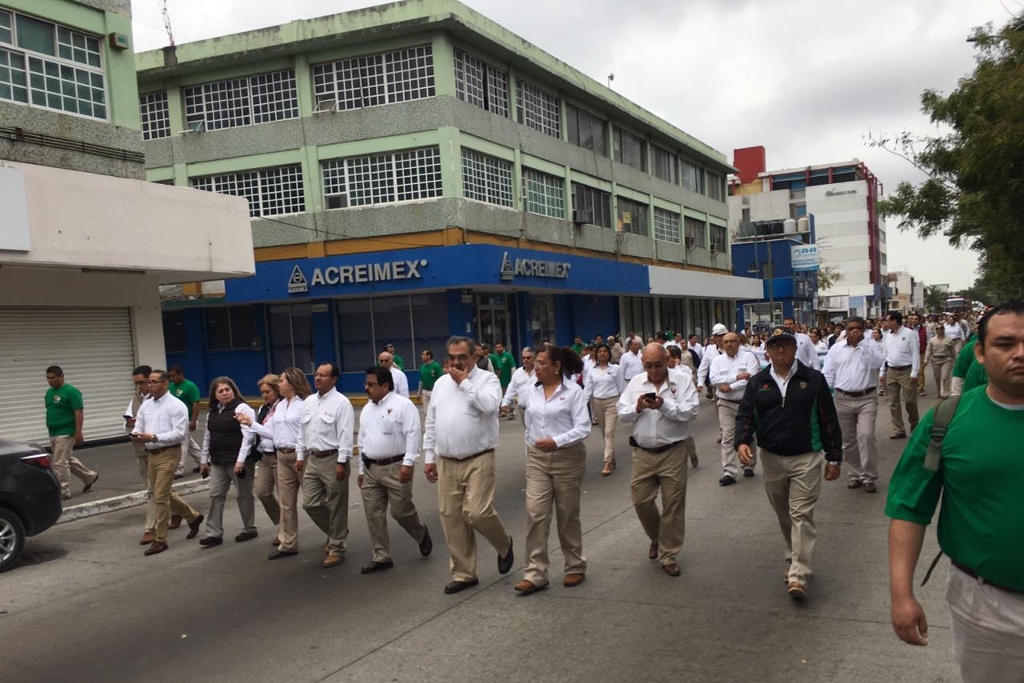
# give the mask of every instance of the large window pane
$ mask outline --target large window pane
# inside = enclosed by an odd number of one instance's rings
[[[184,315],[184,311],[167,311],[163,312],[163,328],[165,348],[165,353],[169,354],[176,353],[183,353],[187,351],[187,339]]]
[[[343,372],[362,372],[369,366],[376,363],[376,349],[373,338],[371,299],[367,298],[340,300],[336,302],[341,358],[341,368]]]
[[[379,353],[387,343],[394,344],[395,352],[402,358],[406,368],[414,366],[409,296],[405,295],[387,297],[376,297],[372,300],[373,312],[373,325],[376,347],[374,354]],[[376,354],[370,360],[376,361]]]
[[[417,294],[411,296],[411,302],[412,306],[415,353],[415,359],[405,358],[407,369],[420,366],[419,355],[423,350],[430,350],[433,354],[436,361],[441,362],[447,352],[446,343],[450,333],[448,321],[448,315],[447,294],[443,293]]]

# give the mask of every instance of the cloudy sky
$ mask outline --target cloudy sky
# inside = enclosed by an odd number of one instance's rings
[[[920,110],[920,94],[926,87],[948,93],[974,66],[974,47],[965,41],[972,28],[990,22],[1000,27],[1021,5],[1019,0],[639,0],[629,3],[612,0],[465,0],[468,5],[544,50],[603,83],[614,72],[613,89],[731,157],[733,148],[765,145],[769,170],[860,159],[876,174],[887,193],[903,181],[919,182],[921,175],[903,159],[866,145],[867,136],[910,130],[925,135],[935,130]],[[178,44],[382,3],[362,0],[168,0],[174,36]],[[953,289],[972,285],[976,260],[972,252],[954,250],[940,237],[923,242],[911,233],[900,233],[892,220],[888,228],[889,270],[907,269],[926,284],[949,283]],[[158,0],[132,0],[136,50],[148,50],[168,44]]]

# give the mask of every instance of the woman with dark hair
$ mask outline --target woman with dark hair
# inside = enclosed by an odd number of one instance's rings
[[[617,419],[617,401],[624,388],[620,367],[611,362],[611,349],[606,343],[596,344],[595,355],[596,361],[594,366],[590,369],[584,389],[584,398],[591,406],[592,413],[596,419],[604,438],[604,465],[601,476],[609,476],[616,467],[614,448]]]
[[[297,541],[298,521],[298,495],[301,488],[302,476],[295,471],[295,464],[297,459],[296,448],[303,410],[304,399],[310,395],[311,391],[305,375],[299,368],[289,367],[280,374],[278,387],[281,397],[272,415],[265,425],[256,423],[251,426],[255,433],[272,438],[276,449],[278,498],[280,513],[277,536],[278,548],[269,554],[268,559],[274,560],[296,555],[298,551]]]
[[[238,492],[237,501],[243,524],[243,531],[236,536],[236,543],[250,540],[258,536],[255,524],[255,506],[253,494],[253,477],[247,476],[247,461],[250,456],[252,435],[249,429],[243,429],[240,417],[252,424],[256,414],[243,399],[235,382],[230,377],[222,376],[213,380],[210,386],[207,428],[200,455],[200,472],[203,477],[210,477],[210,508],[207,518],[206,537],[200,540],[200,545],[207,548],[219,545],[223,542],[223,510],[229,488],[233,482]]]
[[[564,587],[575,587],[585,580],[586,561],[582,551],[582,532],[580,520],[581,486],[585,471],[586,453],[583,441],[590,433],[591,425],[583,390],[569,378],[583,370],[582,360],[569,348],[550,346],[537,352],[535,367],[537,382],[525,390],[520,398],[526,430],[527,455],[526,474],[526,505],[528,520],[526,547],[528,557],[523,580],[515,585],[515,590],[528,595],[548,587],[548,544],[552,503],[555,508],[558,535],[564,559],[565,572]]]

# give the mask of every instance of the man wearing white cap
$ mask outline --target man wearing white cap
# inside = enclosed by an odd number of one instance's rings
[[[698,389],[706,384],[710,370],[711,363],[721,352],[721,343],[724,335],[728,333],[728,328],[719,322],[712,327],[712,338],[714,343],[709,343],[704,349],[697,375],[697,383]],[[709,399],[714,400],[714,387],[707,383],[707,395]]]

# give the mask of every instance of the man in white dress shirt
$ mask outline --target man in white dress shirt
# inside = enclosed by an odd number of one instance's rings
[[[412,481],[415,462],[419,458],[421,436],[419,412],[410,400],[394,392],[394,380],[388,368],[378,366],[367,370],[364,387],[370,400],[361,411],[358,438],[360,454],[358,485],[362,495],[373,552],[372,560],[360,570],[365,575],[394,567],[390,552],[387,516],[389,503],[392,517],[418,543],[421,556],[429,556],[433,546],[428,529],[421,521],[412,499]]]
[[[817,369],[817,353],[813,343],[808,335],[799,331],[794,318],[789,317],[784,319],[784,326],[787,332],[795,338],[797,342],[797,352],[796,359],[808,367],[813,369]]]
[[[623,381],[628,383],[632,378],[643,372],[643,364],[640,355],[640,350],[641,346],[639,338],[633,338],[629,343],[628,350],[621,357],[619,363],[621,370]]]
[[[506,530],[493,504],[495,485],[495,452],[499,434],[498,419],[502,396],[500,383],[496,375],[476,366],[476,343],[471,339],[456,336],[449,339],[447,347],[449,364],[448,372],[436,382],[428,409],[423,444],[425,456],[424,474],[431,483],[438,482],[439,512],[450,556],[452,580],[443,590],[447,594],[457,593],[479,583],[476,571],[477,555],[475,531],[480,532],[498,552],[498,570],[502,575],[511,570],[514,560],[512,537]]]
[[[394,363],[392,354],[386,351],[379,353],[378,360],[379,365],[388,369],[392,373],[396,393],[409,399],[409,392],[408,379],[404,371],[397,367]]]
[[[536,381],[534,364],[535,360],[535,351],[530,347],[524,347],[521,352],[522,366],[514,371],[501,403],[501,415],[507,415],[508,419],[514,419],[514,415],[518,397],[525,389]]]
[[[651,542],[647,557],[659,560],[662,569],[670,576],[678,576],[680,572],[677,557],[683,546],[685,531],[685,502],[688,467],[685,441],[690,436],[691,426],[699,411],[699,398],[693,384],[681,373],[669,373],[667,350],[658,342],[645,347],[642,358],[645,372],[631,379],[617,403],[619,421],[633,424],[631,497],[640,522]],[[663,510],[658,510],[656,499],[660,489]]]
[[[911,433],[916,428],[919,418],[917,401],[918,397],[917,377],[920,363],[919,340],[917,333],[904,326],[901,311],[892,311],[885,317],[889,333],[884,335],[883,342],[885,350],[885,365],[884,372],[886,393],[889,399],[892,424],[890,439],[901,439],[907,436],[902,414],[901,401],[905,404]]]
[[[878,406],[876,383],[879,371],[884,363],[884,355],[881,346],[865,336],[865,320],[860,317],[850,317],[845,324],[845,339],[834,344],[826,357],[823,373],[828,384],[834,391],[834,399],[843,440],[843,455],[850,469],[849,489],[863,488],[869,493],[876,493],[877,467],[875,434]]]
[[[148,465],[149,451],[145,448],[145,444],[133,441],[132,445],[137,458],[138,469],[142,479],[147,488],[146,519],[144,533],[140,541],[141,545],[151,545],[155,538],[155,505],[152,491],[149,487]],[[150,376],[152,370],[150,366],[143,365],[137,367],[133,372],[135,391],[124,413],[125,425],[125,430],[130,434],[135,426],[137,414],[143,402],[149,398]]]
[[[709,380],[716,393],[721,436],[721,455],[723,474],[719,481],[720,486],[728,486],[736,483],[740,465],[734,446],[736,417],[737,411],[749,378],[761,371],[759,363],[753,354],[740,348],[739,336],[734,333],[728,333],[721,338],[721,353],[717,354],[711,364],[709,372]],[[743,467],[745,477],[753,477],[755,461],[752,461]]]
[[[348,511],[350,459],[352,455],[354,424],[354,413],[350,400],[334,388],[341,373],[336,363],[327,363],[319,366],[314,376],[315,393],[305,399],[296,450],[296,471],[304,474],[302,484],[303,507],[314,522],[327,536],[326,556],[322,564],[323,568],[335,567],[343,562],[348,534]]]
[[[707,396],[709,400],[714,398],[714,389],[712,385],[708,380],[709,376],[711,363],[721,352],[721,342],[728,329],[725,325],[718,323],[713,326],[712,331],[712,338],[713,342],[704,347],[697,373],[697,381],[698,391],[702,387],[706,386]]]
[[[162,370],[153,370],[149,376],[149,399],[142,402],[135,417],[135,423],[131,433],[133,443],[144,445],[148,452],[148,469],[149,489],[152,493],[155,511],[155,538],[143,555],[151,556],[168,549],[166,537],[171,513],[178,514],[187,520],[189,529],[186,539],[194,538],[198,533],[204,517],[196,511],[172,491],[174,473],[180,461],[183,443],[188,436],[189,413],[184,404],[168,392],[169,374]]]
[[[687,348],[696,352],[699,359],[703,358],[704,349],[703,345],[699,342],[700,337],[696,334],[692,334],[688,337]]]

